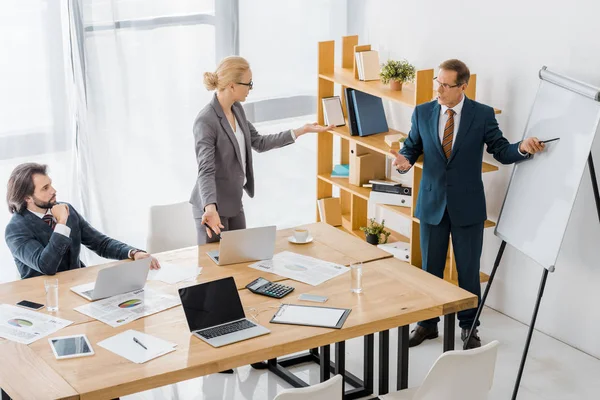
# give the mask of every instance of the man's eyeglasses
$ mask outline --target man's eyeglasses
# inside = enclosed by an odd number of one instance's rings
[[[253,88],[253,83],[252,79],[249,83],[237,82],[237,84],[244,85],[244,86],[248,86],[251,91]]]
[[[437,77],[434,77],[434,85],[436,85],[439,87],[441,87],[446,90],[449,89],[457,87],[463,84],[459,83],[458,83],[454,85],[450,85],[446,83],[440,83],[437,79]]]

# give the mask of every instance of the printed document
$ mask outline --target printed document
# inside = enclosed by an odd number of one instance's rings
[[[287,251],[274,255],[273,259],[260,261],[256,263],[249,265],[249,267],[266,272],[272,273],[315,286],[316,286],[326,281],[349,271],[348,267]]]

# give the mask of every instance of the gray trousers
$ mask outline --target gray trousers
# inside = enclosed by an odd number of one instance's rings
[[[207,243],[218,242],[219,240],[214,234],[212,238],[209,238],[206,231],[206,227],[201,223],[203,211],[193,206],[193,213],[196,225],[197,235],[197,242],[199,246]],[[243,208],[239,214],[233,217],[228,217],[220,216],[221,223],[224,227],[221,231],[228,231],[242,229],[246,229],[246,221]]]

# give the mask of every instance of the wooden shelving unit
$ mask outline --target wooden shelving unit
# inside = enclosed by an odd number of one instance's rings
[[[390,148],[385,141],[385,136],[389,134],[407,134],[395,130],[365,137],[351,136],[348,125],[317,134],[317,199],[332,197],[333,187],[339,188],[342,214],[342,226],[339,228],[364,240],[364,233],[358,229],[367,224],[367,206],[371,189],[351,184],[348,178],[331,177],[333,166],[333,136],[341,137],[341,164],[349,164],[351,151],[367,152],[374,155],[372,163],[384,163]],[[355,51],[370,50],[370,45],[358,45],[358,36],[342,37],[342,67],[335,67],[334,57],[335,41],[319,42],[317,118],[320,124],[324,124],[324,119],[321,99],[334,95],[335,85],[340,85],[342,90],[348,87],[411,107],[430,101],[433,97],[434,69],[416,71],[415,84],[404,84],[402,91],[393,91],[386,85],[379,81],[370,81],[366,82],[358,80],[355,63]],[[418,268],[422,266],[420,243],[420,223],[414,214],[423,167],[422,157],[414,164],[413,183],[413,207],[403,207],[387,205],[377,205],[408,220],[411,225],[410,238],[396,232],[391,232],[389,242],[402,241],[410,243],[410,263]],[[457,283],[456,266],[450,243],[445,278],[449,281]],[[470,98],[475,100],[477,76],[472,74],[466,94]],[[498,170],[498,166],[483,162],[481,172],[486,173]],[[487,220],[484,226],[487,228],[495,226],[494,222]],[[488,276],[482,273],[481,278],[482,282],[487,281]],[[343,110],[346,115],[345,99],[342,94]],[[494,109],[500,115],[501,110]],[[319,216],[317,209],[317,221]]]

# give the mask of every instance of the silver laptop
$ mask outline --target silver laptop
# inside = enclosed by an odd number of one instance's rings
[[[266,334],[270,332],[270,330],[247,319],[244,312],[233,276],[222,279],[179,289],[180,297],[190,331],[196,336],[214,347],[219,347]]]
[[[220,241],[219,250],[206,252],[217,265],[225,265],[244,262],[271,259],[274,255],[276,235],[276,226],[268,226],[264,227],[226,231],[222,232]]]
[[[112,267],[105,268],[99,271],[96,281],[72,287],[71,290],[81,296],[88,300],[93,301],[137,290],[144,288],[150,268],[151,258],[149,257],[143,259],[127,263],[123,263]]]

